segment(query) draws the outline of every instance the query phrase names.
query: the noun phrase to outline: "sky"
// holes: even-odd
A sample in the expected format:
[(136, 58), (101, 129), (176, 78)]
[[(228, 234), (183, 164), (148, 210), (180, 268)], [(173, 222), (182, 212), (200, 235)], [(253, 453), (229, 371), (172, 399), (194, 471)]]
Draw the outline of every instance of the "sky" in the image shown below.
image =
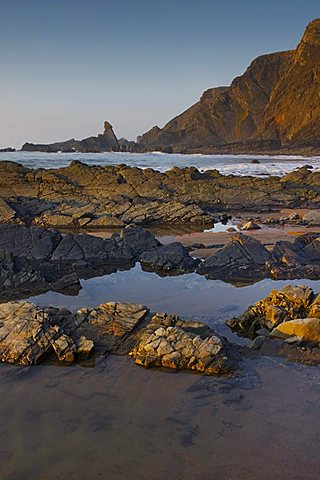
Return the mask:
[(156, 125), (162, 126), (173, 117), (195, 103), (207, 88), (229, 84), (235, 76), (240, 75), (257, 55), (295, 48), (309, 21), (320, 16), (320, 0), (130, 0), (0, 0), (0, 148), (9, 146), (20, 148), (24, 142), (47, 143), (75, 138), (79, 139), (102, 132), (104, 120), (108, 120), (113, 126), (117, 136), (132, 139)]

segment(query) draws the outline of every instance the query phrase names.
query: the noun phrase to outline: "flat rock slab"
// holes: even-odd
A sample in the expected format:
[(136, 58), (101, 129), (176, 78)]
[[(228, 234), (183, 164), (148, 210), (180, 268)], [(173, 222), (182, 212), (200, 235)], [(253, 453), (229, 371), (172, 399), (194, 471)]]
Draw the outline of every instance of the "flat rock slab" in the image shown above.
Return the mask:
[(231, 357), (231, 346), (206, 325), (196, 321), (185, 321), (176, 316), (163, 313), (150, 314), (148, 308), (138, 304), (127, 304), (112, 302), (102, 304), (94, 309), (83, 308), (73, 314), (64, 308), (41, 308), (29, 302), (10, 302), (0, 305), (0, 361), (8, 363), (17, 363), (23, 365), (35, 365), (51, 355), (55, 355), (57, 361), (70, 363), (92, 355), (94, 348), (103, 349), (106, 354), (128, 354), (134, 358), (136, 363), (148, 367), (164, 367), (190, 370), (208, 375), (223, 374), (230, 374), (238, 367)]

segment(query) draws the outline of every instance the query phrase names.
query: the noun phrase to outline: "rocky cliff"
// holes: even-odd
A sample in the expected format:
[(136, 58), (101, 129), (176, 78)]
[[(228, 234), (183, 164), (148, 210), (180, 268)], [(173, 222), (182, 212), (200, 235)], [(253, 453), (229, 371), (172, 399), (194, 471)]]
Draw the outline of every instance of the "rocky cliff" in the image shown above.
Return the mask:
[(182, 152), (199, 151), (197, 152), (254, 151), (313, 149), (320, 149), (320, 109), (319, 105), (320, 87), (320, 19), (316, 19), (308, 25), (300, 43), (295, 50), (264, 55), (254, 60), (243, 75), (234, 79), (230, 86), (210, 89), (205, 92), (197, 103), (165, 125), (162, 129), (156, 126), (139, 138), (139, 146), (143, 149), (172, 148), (173, 151)]

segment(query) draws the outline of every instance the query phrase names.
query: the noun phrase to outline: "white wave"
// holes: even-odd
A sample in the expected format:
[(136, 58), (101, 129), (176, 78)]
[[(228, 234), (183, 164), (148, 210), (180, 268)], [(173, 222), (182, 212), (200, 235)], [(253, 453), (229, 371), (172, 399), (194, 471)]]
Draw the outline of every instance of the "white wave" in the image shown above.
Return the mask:
[[(182, 168), (190, 166), (194, 166), (203, 172), (215, 169), (226, 175), (237, 175), (241, 176), (248, 175), (259, 177), (271, 175), (282, 176), (291, 171), (306, 164), (314, 166), (314, 171), (320, 171), (320, 156), (310, 157), (295, 155), (279, 155), (275, 156), (269, 155), (211, 155), (193, 154), (189, 155), (177, 154), (168, 154), (161, 152), (151, 152), (142, 154), (122, 152), (92, 153), (81, 153), (75, 152), (65, 153), (61, 152), (55, 153), (31, 152), (2, 152), (0, 156), (0, 160), (15, 161), (32, 168), (54, 168), (67, 166), (73, 160), (78, 160), (89, 165), (112, 165), (123, 164), (143, 168), (152, 168), (159, 171), (164, 172), (175, 166)], [(250, 163), (255, 159), (259, 160), (259, 164)]]

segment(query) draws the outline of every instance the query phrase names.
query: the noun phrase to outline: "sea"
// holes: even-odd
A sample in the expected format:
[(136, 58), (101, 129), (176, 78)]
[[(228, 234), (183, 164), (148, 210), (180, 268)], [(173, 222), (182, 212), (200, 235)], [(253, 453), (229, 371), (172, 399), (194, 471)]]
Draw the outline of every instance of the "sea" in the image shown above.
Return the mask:
[[(141, 168), (151, 168), (161, 172), (165, 172), (175, 166), (182, 168), (192, 166), (202, 171), (214, 169), (225, 175), (231, 175), (265, 177), (271, 175), (282, 176), (296, 169), (306, 165), (313, 167), (315, 171), (320, 171), (320, 156), (314, 156), (310, 157), (294, 155), (279, 155), (275, 156), (261, 155), (210, 155), (194, 154), (190, 155), (178, 154), (167, 154), (158, 152), (144, 153), (87, 153), (59, 153), (25, 152), (17, 151), (0, 153), (0, 160), (13, 161), (18, 162), (29, 168), (43, 168), (47, 169), (64, 167), (77, 160), (89, 165), (111, 165), (124, 164)], [(256, 159), (260, 163), (251, 163)]]

